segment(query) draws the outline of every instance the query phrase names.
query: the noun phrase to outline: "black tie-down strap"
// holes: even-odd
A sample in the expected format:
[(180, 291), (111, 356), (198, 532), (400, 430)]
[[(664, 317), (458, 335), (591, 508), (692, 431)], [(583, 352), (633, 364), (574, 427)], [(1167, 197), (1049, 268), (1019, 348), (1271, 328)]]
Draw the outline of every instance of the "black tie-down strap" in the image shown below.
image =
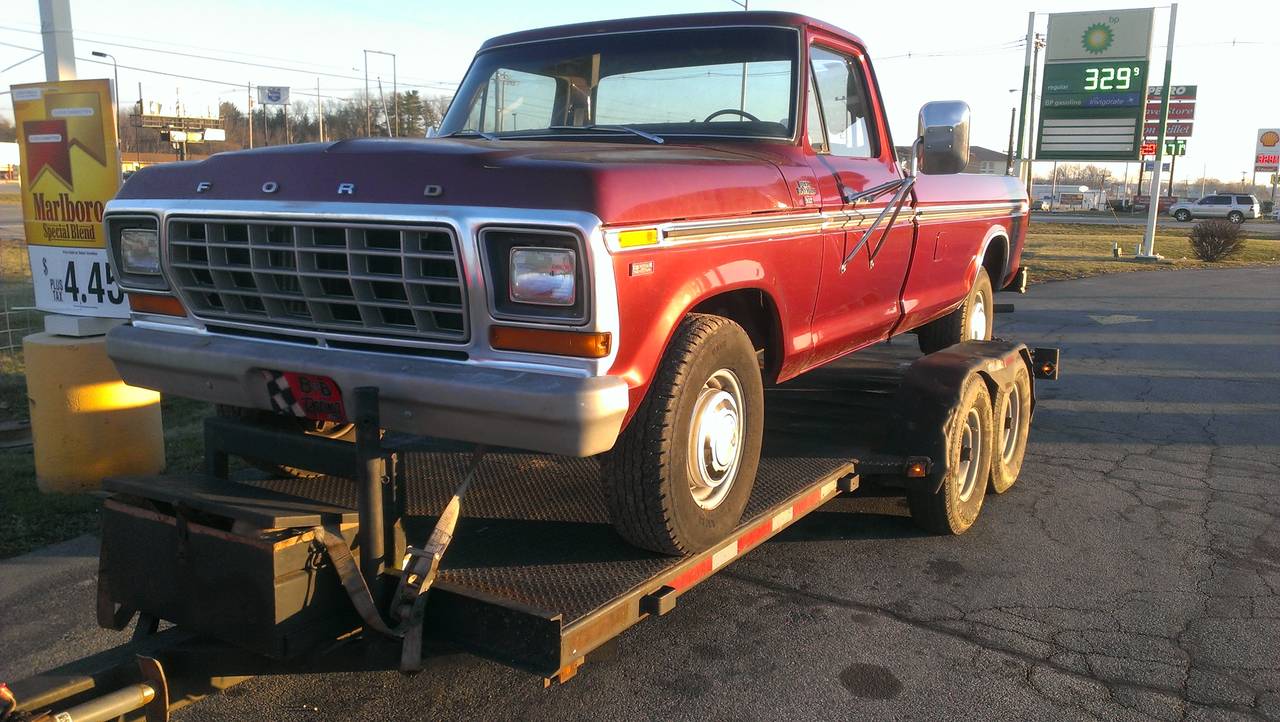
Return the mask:
[(422, 630), (426, 596), (438, 573), (440, 562), (452, 538), (460, 513), (461, 502), (485, 453), (484, 447), (478, 447), (471, 458), (461, 483), (439, 518), (427, 542), (420, 548), (408, 547), (402, 560), (400, 580), (389, 610), (390, 625), (380, 614), (369, 588), (360, 572), (349, 546), (339, 531), (327, 524), (312, 528), (316, 539), (322, 543), (354, 607), (368, 627), (384, 635), (402, 640), (402, 650), (400, 668), (403, 673), (420, 671), (422, 664)]

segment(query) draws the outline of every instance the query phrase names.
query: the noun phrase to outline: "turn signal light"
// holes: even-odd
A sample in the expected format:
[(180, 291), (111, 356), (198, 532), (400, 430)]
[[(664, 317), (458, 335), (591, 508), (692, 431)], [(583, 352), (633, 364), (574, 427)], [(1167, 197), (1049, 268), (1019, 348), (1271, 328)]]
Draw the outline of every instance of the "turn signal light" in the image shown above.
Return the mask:
[(620, 248), (628, 248), (655, 245), (659, 243), (659, 234), (657, 229), (636, 229), (634, 230), (626, 230), (618, 232), (617, 237), (617, 241)]
[(607, 332), (581, 332), (502, 326), (492, 326), (490, 330), (490, 344), (496, 350), (516, 351), (588, 358), (602, 358), (608, 356), (611, 346), (611, 335)]
[(131, 310), (137, 313), (186, 317), (187, 313), (181, 302), (175, 297), (168, 295), (160, 295), (129, 293), (128, 297)]

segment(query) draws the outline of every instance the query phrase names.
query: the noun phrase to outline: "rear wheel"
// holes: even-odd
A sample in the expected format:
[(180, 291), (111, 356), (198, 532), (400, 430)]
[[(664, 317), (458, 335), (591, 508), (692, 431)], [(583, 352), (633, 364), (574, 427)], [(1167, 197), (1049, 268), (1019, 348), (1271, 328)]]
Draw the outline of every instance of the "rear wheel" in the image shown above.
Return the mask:
[(950, 313), (929, 323), (917, 330), (919, 346), (923, 353), (932, 353), (967, 340), (988, 340), (992, 338), (994, 321), (994, 306), (992, 285), (986, 270), (980, 267), (970, 292), (961, 306)]
[(945, 457), (941, 489), (935, 493), (933, 484), (910, 490), (907, 497), (913, 519), (918, 526), (933, 533), (957, 535), (965, 532), (976, 522), (984, 500), (988, 483), (994, 442), (991, 397), (982, 378), (974, 374), (965, 383), (959, 403), (947, 422), (945, 433)]
[(1174, 213), (1174, 217), (1177, 221), (1182, 222), (1187, 222), (1191, 220), (1191, 214), (1188, 210), (1184, 209), (1180, 209)]
[(995, 452), (992, 456), (991, 471), (991, 490), (998, 494), (1006, 491), (1017, 481), (1025, 454), (1031, 419), (1031, 384), (1029, 372), (1023, 364), (1016, 368), (1012, 382), (998, 391), (993, 404), (993, 419), (995, 426)]
[[(322, 422), (288, 416), (268, 411), (218, 404), (215, 408), (215, 413), (220, 417), (241, 420), (291, 431), (301, 432), (310, 435), (351, 442), (355, 441), (355, 425), (351, 423)], [(313, 478), (324, 476), (321, 473), (295, 467), (276, 464), (267, 461), (249, 458), (245, 460), (256, 468), (276, 477)]]
[(701, 551), (727, 536), (740, 520), (754, 484), (763, 433), (763, 387), (755, 350), (743, 328), (725, 317), (692, 313), (679, 325), (640, 408), (602, 464), (613, 522), (620, 534), (636, 546), (666, 554), (681, 555)]
[(1230, 222), (1236, 224), (1242, 224), (1245, 219), (1243, 213), (1239, 211), (1231, 211), (1227, 217)]

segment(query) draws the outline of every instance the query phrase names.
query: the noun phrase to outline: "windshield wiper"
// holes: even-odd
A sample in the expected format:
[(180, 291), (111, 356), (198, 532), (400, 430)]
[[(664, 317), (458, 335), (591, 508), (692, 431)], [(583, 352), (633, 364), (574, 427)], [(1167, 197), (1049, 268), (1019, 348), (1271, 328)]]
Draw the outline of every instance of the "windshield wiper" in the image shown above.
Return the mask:
[(486, 132), (473, 129), (462, 129), (439, 137), (447, 138), (450, 137), (459, 137), (476, 136), (481, 137), (487, 140), (494, 141), (499, 140), (499, 137), (491, 133)]
[(658, 144), (666, 143), (664, 139), (658, 135), (623, 125), (608, 124), (610, 125), (591, 125), (583, 126), (557, 125), (549, 126), (549, 130), (589, 131), (602, 132), (623, 132), (632, 134)]

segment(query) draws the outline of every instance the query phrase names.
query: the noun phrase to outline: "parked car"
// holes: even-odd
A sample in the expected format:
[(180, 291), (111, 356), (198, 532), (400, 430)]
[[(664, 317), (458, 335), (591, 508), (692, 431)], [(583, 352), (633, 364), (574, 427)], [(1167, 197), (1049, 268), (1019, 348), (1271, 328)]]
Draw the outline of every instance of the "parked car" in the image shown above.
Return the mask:
[(224, 153), (200, 162), (140, 169), (108, 207), (105, 224), (121, 284), (130, 294), (133, 322), (109, 333), (108, 350), (127, 383), (262, 413), (290, 415), (303, 430), (337, 436), (348, 432), (343, 396), (362, 386), (379, 387), (383, 424), (394, 430), (573, 456), (600, 455), (615, 526), (633, 544), (666, 553), (687, 553), (721, 540), (739, 522), (753, 485), (761, 449), (765, 385), (786, 380), (891, 337), (913, 331), (926, 352), (993, 335), (993, 292), (1018, 282), (1029, 203), (1017, 178), (960, 174), (968, 160), (969, 108), (956, 101), (928, 103), (920, 111), (914, 175), (899, 167), (873, 66), (862, 40), (832, 25), (788, 12), (733, 12), (599, 22), (515, 33), (486, 41), (471, 65), (435, 139), (352, 139)]
[(1247, 219), (1256, 219), (1262, 217), (1259, 200), (1252, 195), (1225, 193), (1216, 193), (1192, 202), (1183, 202), (1172, 204), (1167, 212), (1180, 222), (1187, 222), (1195, 218), (1225, 218), (1234, 223), (1242, 223)]

